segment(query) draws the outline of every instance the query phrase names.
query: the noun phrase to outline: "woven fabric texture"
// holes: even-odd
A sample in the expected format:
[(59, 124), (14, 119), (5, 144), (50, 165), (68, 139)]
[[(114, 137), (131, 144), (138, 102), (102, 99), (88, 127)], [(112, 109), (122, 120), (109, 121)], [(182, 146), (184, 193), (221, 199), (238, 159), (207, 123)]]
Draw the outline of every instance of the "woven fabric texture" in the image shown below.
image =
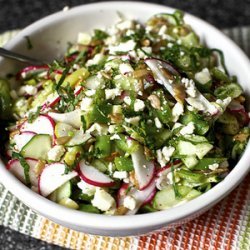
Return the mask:
[[(204, 250), (209, 249), (219, 249), (223, 250), (228, 249), (241, 249), (245, 250), (250, 249), (250, 175), (248, 175), (238, 188), (233, 191), (229, 196), (207, 212), (196, 219), (177, 228), (157, 233), (153, 233), (146, 236), (141, 236), (121, 238), (117, 238), (94, 236), (74, 231), (56, 224), (37, 214), (25, 205), (9, 192), (0, 183), (0, 224), (20, 232), (57, 245), (72, 249), (91, 249), (95, 250), (108, 249), (112, 250), (125, 249), (137, 249), (142, 250), (146, 249), (150, 250), (157, 249), (175, 249), (179, 250), (194, 249), (199, 249)], [(223, 31), (229, 36), (250, 56), (250, 27), (243, 27)], [(6, 32), (0, 36), (0, 46), (2, 46), (12, 37), (18, 32), (17, 31)]]

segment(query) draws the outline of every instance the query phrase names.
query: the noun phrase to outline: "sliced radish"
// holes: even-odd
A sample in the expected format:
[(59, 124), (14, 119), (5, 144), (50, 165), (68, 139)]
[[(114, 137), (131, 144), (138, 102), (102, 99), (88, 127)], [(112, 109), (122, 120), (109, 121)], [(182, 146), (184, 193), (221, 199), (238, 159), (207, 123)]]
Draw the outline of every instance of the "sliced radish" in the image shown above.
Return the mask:
[(112, 179), (107, 175), (99, 171), (99, 170), (92, 166), (86, 164), (84, 160), (82, 160), (79, 164), (79, 174), (82, 179), (89, 184), (100, 187), (110, 187), (114, 185), (115, 183), (113, 179)]
[(147, 161), (145, 156), (144, 154), (143, 147), (139, 145), (139, 149), (135, 152), (131, 154), (133, 164), (135, 172), (135, 176), (137, 180), (139, 185), (139, 189), (142, 190), (146, 188), (150, 183), (154, 176), (155, 172), (155, 167), (154, 162), (150, 161)]
[(171, 166), (173, 165), (175, 168), (179, 166), (180, 163), (181, 165), (182, 161), (178, 159), (176, 160), (172, 163), (169, 163), (165, 166), (157, 170), (156, 175), (156, 177), (158, 177), (163, 173), (167, 172), (171, 172)]
[[(21, 182), (25, 183), (25, 177), (24, 170), (19, 160), (17, 159), (13, 159), (9, 161), (7, 165), (7, 169), (17, 177)], [(30, 181), (32, 185), (33, 186), (37, 187), (38, 185), (38, 178), (35, 173), (34, 169), (38, 162), (38, 160), (30, 158), (25, 158), (25, 159), (27, 163), (30, 167), (29, 171)]]
[[(176, 77), (180, 77), (179, 73), (172, 65), (165, 61), (159, 59), (153, 58), (149, 58), (144, 61), (151, 70), (152, 71), (157, 82), (165, 87), (170, 94), (178, 101), (179, 101), (176, 95), (176, 92), (174, 86), (176, 85), (172, 82), (175, 78)], [(185, 98), (186, 102), (195, 108), (201, 111), (209, 112), (212, 116), (218, 113), (218, 108), (217, 110), (216, 106), (211, 103), (201, 94), (197, 88), (195, 88), (195, 93), (196, 93), (195, 97), (189, 97)]]
[(37, 74), (48, 71), (49, 68), (48, 65), (42, 65), (40, 66), (29, 66), (24, 68), (18, 72), (16, 76), (17, 80), (22, 79), (20, 78), (25, 79), (35, 74)]
[(53, 118), (56, 122), (61, 122), (66, 123), (70, 125), (71, 125), (76, 128), (80, 128), (81, 126), (81, 111), (80, 109), (76, 109), (76, 110), (69, 112), (65, 113), (61, 113), (49, 112), (48, 115)]
[(20, 134), (16, 134), (13, 138), (13, 142), (14, 141), (16, 145), (15, 146), (16, 150), (21, 151), (24, 145), (25, 146), (31, 139), (32, 138), (37, 134), (34, 132), (28, 131), (24, 131), (26, 132), (21, 132)]
[(134, 209), (132, 210), (128, 210), (126, 214), (129, 215), (131, 215), (136, 214), (136, 213), (142, 205), (149, 203), (153, 198), (156, 193), (155, 180), (154, 178), (153, 178), (147, 187), (143, 190), (139, 190), (133, 187), (130, 188), (127, 184), (123, 184), (118, 192), (118, 202), (119, 206), (124, 206), (124, 200), (126, 196), (130, 196), (134, 198), (136, 201), (136, 205)]
[(28, 132), (33, 132), (39, 134), (47, 134), (55, 136), (54, 135), (54, 130), (55, 124), (53, 120), (50, 116), (46, 115), (40, 115), (31, 123), (30, 123), (27, 121), (26, 121), (21, 125), (20, 130), (21, 132), (30, 131)]
[(73, 172), (66, 173), (66, 168), (65, 164), (61, 163), (53, 163), (45, 166), (39, 178), (38, 185), (38, 189), (40, 194), (45, 197), (52, 193), (53, 192), (58, 188), (70, 180), (78, 175), (76, 171), (71, 171)]

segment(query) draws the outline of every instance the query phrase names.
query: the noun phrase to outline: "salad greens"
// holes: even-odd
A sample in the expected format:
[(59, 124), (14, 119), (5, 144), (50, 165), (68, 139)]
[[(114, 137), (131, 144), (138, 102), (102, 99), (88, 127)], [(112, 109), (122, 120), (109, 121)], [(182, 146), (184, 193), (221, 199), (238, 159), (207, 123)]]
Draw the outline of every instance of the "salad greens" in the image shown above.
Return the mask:
[(153, 212), (170, 208), (188, 201), (202, 194), (224, 179), (240, 158), (249, 139), (249, 116), (245, 108), (245, 96), (235, 76), (230, 76), (227, 71), (223, 54), (219, 49), (208, 48), (199, 42), (199, 38), (191, 26), (185, 23), (183, 12), (177, 11), (172, 14), (162, 13), (151, 17), (144, 25), (134, 20), (121, 20), (106, 30), (94, 30), (92, 34), (80, 33), (76, 44), (70, 44), (63, 60), (53, 62), (49, 65), (27, 67), (18, 72), (16, 78), (20, 86), (17, 90), (10, 90), (7, 80), (0, 79), (0, 117), (8, 133), (4, 151), (9, 159), (7, 166), (10, 171), (35, 191), (55, 202), (65, 206), (85, 212), (113, 215), (120, 215)]

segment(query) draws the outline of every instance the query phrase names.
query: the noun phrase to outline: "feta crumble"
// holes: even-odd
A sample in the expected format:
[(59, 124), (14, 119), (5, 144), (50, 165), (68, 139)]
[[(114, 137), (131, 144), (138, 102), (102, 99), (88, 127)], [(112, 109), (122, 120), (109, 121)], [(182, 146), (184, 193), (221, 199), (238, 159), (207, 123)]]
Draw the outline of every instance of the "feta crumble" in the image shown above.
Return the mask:
[(176, 122), (179, 118), (184, 112), (184, 109), (183, 104), (182, 104), (178, 102), (174, 105), (174, 106), (172, 110), (173, 121)]
[(210, 164), (208, 167), (209, 169), (213, 171), (217, 169), (219, 166), (219, 164), (217, 163), (213, 163), (215, 164)]
[(86, 182), (82, 180), (81, 181), (77, 183), (77, 186), (81, 189), (83, 193), (89, 196), (93, 196), (95, 194), (96, 190), (97, 187), (87, 183), (88, 182)]
[(137, 203), (135, 198), (133, 197), (128, 195), (128, 196), (125, 197), (123, 206), (127, 208), (130, 210), (134, 210), (136, 207)]
[(195, 74), (195, 80), (199, 82), (200, 84), (204, 84), (208, 83), (211, 79), (211, 76), (209, 70), (206, 68), (203, 69), (203, 70)]
[(144, 101), (140, 100), (141, 99), (136, 99), (134, 103), (134, 111), (139, 112), (137, 111), (142, 111), (145, 107)]
[(124, 171), (116, 171), (113, 173), (113, 177), (119, 179), (123, 179), (128, 178), (128, 172)]
[(121, 91), (122, 92), (120, 89), (116, 88), (112, 89), (105, 89), (105, 96), (106, 100), (110, 99), (112, 100), (117, 96), (121, 95)]
[(91, 201), (92, 205), (96, 207), (102, 211), (107, 211), (114, 207), (116, 203), (115, 202), (114, 198), (107, 192), (103, 189), (101, 188), (97, 188), (94, 197), (95, 198)]

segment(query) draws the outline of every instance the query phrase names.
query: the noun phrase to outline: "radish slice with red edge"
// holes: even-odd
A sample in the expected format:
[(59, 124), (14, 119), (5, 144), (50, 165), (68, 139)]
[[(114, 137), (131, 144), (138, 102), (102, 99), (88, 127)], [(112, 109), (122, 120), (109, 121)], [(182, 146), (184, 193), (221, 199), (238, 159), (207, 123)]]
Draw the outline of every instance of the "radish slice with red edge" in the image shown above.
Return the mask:
[[(148, 58), (144, 61), (151, 70), (152, 71), (157, 82), (165, 87), (170, 94), (175, 98), (177, 102), (179, 101), (176, 95), (174, 87), (176, 85), (172, 82), (175, 78), (180, 76), (179, 72), (168, 62), (159, 59), (153, 58)], [(185, 98), (186, 102), (197, 109), (201, 111), (206, 111), (210, 113), (212, 115), (218, 115), (218, 109), (212, 104), (199, 92), (197, 88), (195, 88), (196, 96), (194, 97), (189, 97)]]
[(16, 150), (21, 151), (24, 145), (25, 146), (36, 134), (37, 133), (30, 131), (27, 131), (23, 132), (19, 133), (21, 134), (17, 134), (13, 137), (13, 141), (14, 141), (16, 145), (15, 146)]
[(133, 187), (128, 186), (126, 183), (122, 185), (119, 191), (118, 192), (118, 202), (117, 202), (119, 206), (124, 206), (124, 200), (126, 196), (130, 196), (134, 198), (136, 201), (136, 205), (134, 209), (132, 210), (128, 210), (126, 214), (129, 215), (137, 214), (136, 213), (140, 208), (141, 206), (150, 202), (151, 202), (155, 194), (156, 194), (155, 179), (153, 178), (147, 187), (143, 190), (139, 190)]
[(20, 127), (20, 131), (23, 132), (27, 131), (32, 132), (39, 134), (48, 134), (54, 136), (54, 132), (55, 124), (54, 120), (49, 116), (47, 115), (40, 115), (31, 123), (30, 123), (27, 121), (24, 122)]
[(49, 195), (68, 181), (77, 176), (78, 175), (76, 171), (74, 171), (66, 173), (67, 168), (64, 163), (56, 162), (58, 163), (47, 164), (39, 177), (38, 184), (38, 188), (39, 192), (42, 196), (46, 197)]
[(107, 175), (101, 172), (97, 169), (94, 167), (90, 165), (87, 165), (83, 159), (79, 164), (79, 174), (82, 180), (86, 181), (85, 182), (94, 186), (101, 187), (110, 187), (114, 186), (115, 182), (113, 179), (112, 179)]
[(34, 74), (37, 74), (48, 71), (49, 67), (48, 65), (43, 65), (39, 66), (30, 66), (26, 67), (19, 71), (16, 75), (16, 79), (19, 80), (22, 78), (23, 79), (25, 79), (29, 77)]
[[(13, 159), (9, 161), (6, 167), (10, 172), (18, 178), (21, 182), (25, 183), (25, 178), (24, 169), (18, 159)], [(37, 187), (38, 185), (38, 178), (35, 173), (34, 169), (38, 162), (38, 160), (30, 158), (25, 158), (25, 160), (29, 166), (30, 167), (29, 172), (29, 174), (31, 185)]]
[(178, 159), (174, 161), (172, 162), (174, 163), (169, 163), (165, 166), (157, 170), (156, 175), (158, 177), (164, 172), (166, 171), (169, 172), (171, 171), (171, 167), (173, 164), (174, 168), (178, 167), (181, 162), (182, 164), (182, 161)]
[(146, 188), (150, 183), (154, 176), (155, 172), (155, 166), (153, 161), (148, 161), (145, 156), (144, 154), (143, 147), (139, 145), (139, 149), (131, 154), (133, 164), (135, 172), (135, 176), (137, 180), (139, 185), (139, 189), (142, 190)]

